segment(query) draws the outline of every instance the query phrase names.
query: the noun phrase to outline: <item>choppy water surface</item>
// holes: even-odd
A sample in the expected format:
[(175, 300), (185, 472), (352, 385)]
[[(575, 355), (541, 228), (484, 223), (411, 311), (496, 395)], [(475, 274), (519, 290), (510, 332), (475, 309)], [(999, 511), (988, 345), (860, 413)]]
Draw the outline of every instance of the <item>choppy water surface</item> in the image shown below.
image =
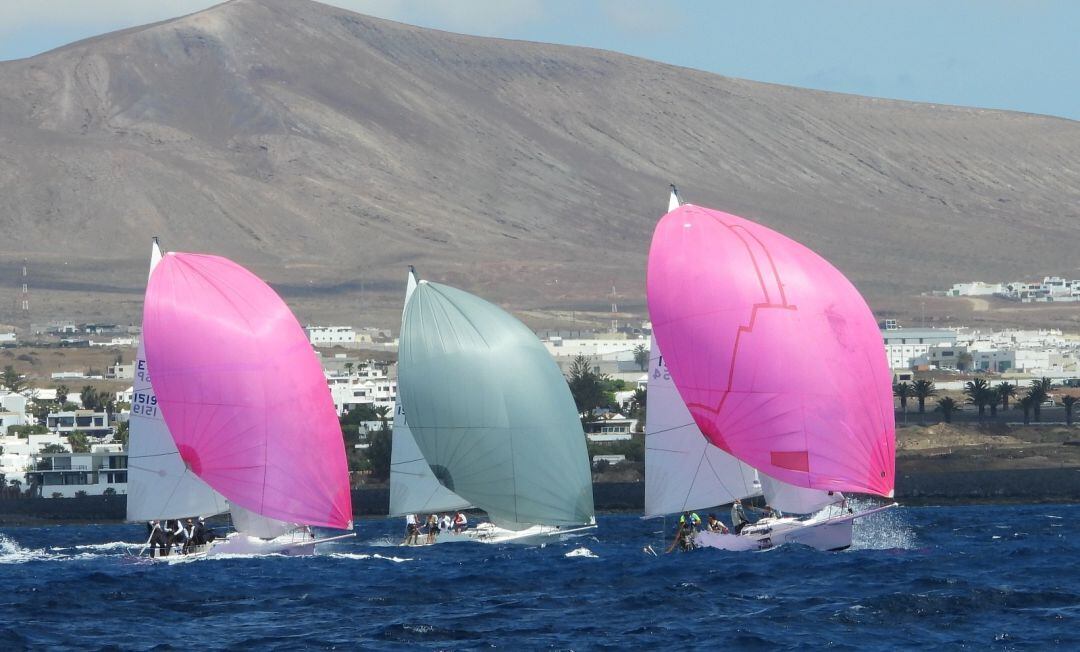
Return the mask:
[(852, 550), (831, 554), (791, 546), (759, 553), (730, 553), (714, 550), (654, 556), (643, 549), (649, 545), (661, 553), (660, 521), (644, 521), (632, 515), (601, 515), (597, 535), (543, 547), (492, 546), (463, 544), (410, 549), (386, 546), (385, 538), (400, 535), (400, 521), (362, 520), (355, 541), (331, 544), (317, 556), (210, 559), (170, 564), (134, 563), (128, 556), (145, 530), (133, 525), (14, 527), (0, 529), (0, 648), (159, 649), (336, 649), (412, 647), (452, 649), (501, 648), (611, 649), (723, 647), (745, 649), (881, 649), (966, 646), (982, 649), (1080, 648), (1080, 506), (981, 506), (895, 510), (862, 522)]

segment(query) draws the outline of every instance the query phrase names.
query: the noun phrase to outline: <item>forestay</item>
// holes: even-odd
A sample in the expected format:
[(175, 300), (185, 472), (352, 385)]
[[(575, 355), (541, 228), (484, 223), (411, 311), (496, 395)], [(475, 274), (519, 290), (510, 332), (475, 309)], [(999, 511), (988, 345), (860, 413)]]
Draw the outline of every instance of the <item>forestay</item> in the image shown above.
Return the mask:
[(233, 262), (214, 256), (168, 253), (151, 275), (143, 317), (147, 359), (162, 413), (187, 467), (234, 504), (271, 519), (344, 529), (351, 528), (351, 499), (341, 431), (323, 372), (300, 325), (279, 296), (261, 280)]
[(787, 237), (740, 217), (686, 204), (663, 216), (655, 230), (648, 262), (648, 303), (655, 333), (676, 386), (699, 427), (714, 444), (774, 478), (799, 487), (889, 495), (893, 494), (895, 439), (890, 376), (878, 327), (864, 300), (848, 280), (820, 256)]
[[(131, 411), (129, 423), (127, 503), (127, 521), (143, 521), (215, 515), (229, 509), (226, 500), (190, 471), (181, 458), (159, 408), (146, 362), (144, 333), (137, 349)], [(155, 241), (152, 247), (150, 268), (152, 272), (161, 259), (160, 249)]]
[(550, 355), (528, 328), (498, 307), (460, 290), (422, 281), (407, 302), (399, 353), (399, 391), (414, 439), (441, 483), (472, 504), (487, 511), (492, 520), (508, 528), (531, 523), (555, 525), (588, 523), (594, 516), (591, 477), (583, 432), (566, 382)]
[(654, 337), (651, 343), (647, 396), (645, 454), (645, 516), (650, 517), (709, 507), (756, 495), (761, 492), (755, 484), (755, 470), (710, 443), (701, 433), (674, 386)]

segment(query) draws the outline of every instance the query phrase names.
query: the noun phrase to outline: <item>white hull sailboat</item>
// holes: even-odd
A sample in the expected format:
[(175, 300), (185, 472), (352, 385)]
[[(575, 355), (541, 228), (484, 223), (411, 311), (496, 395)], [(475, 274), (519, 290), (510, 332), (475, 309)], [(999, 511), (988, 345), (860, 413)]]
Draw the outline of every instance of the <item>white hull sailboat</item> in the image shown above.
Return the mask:
[(854, 520), (896, 507), (894, 503), (857, 512), (851, 507), (831, 506), (805, 518), (784, 517), (778, 518), (764, 518), (744, 527), (739, 534), (703, 531), (693, 535), (693, 546), (699, 548), (714, 548), (731, 551), (762, 550), (786, 544), (798, 544), (825, 551), (842, 551), (852, 546)]
[[(756, 550), (792, 543), (824, 550), (841, 550), (851, 546), (855, 520), (894, 507), (895, 503), (862, 511), (849, 507), (841, 489), (891, 496), (894, 440), (888, 375), (875, 357), (876, 325), (855, 289), (821, 258), (780, 235), (735, 216), (681, 204), (673, 185), (667, 214), (658, 225), (650, 254), (649, 303), (657, 335), (652, 342), (646, 434), (646, 516), (698, 510), (761, 495), (770, 507), (800, 517), (769, 517), (744, 525), (737, 533), (697, 532), (685, 547)], [(819, 360), (819, 349), (850, 361), (852, 378), (811, 371), (838, 366), (837, 359)], [(677, 352), (681, 378), (672, 372), (658, 347), (660, 333)], [(874, 391), (861, 392), (850, 386), (854, 377)], [(752, 488), (750, 473), (760, 481)], [(701, 280), (687, 286), (686, 277)]]
[[(147, 556), (154, 558), (255, 554), (312, 554), (317, 545), (353, 536), (348, 476), (339, 424), (322, 370), (293, 314), (270, 287), (239, 265), (217, 256), (171, 253), (163, 257), (155, 239), (145, 303), (130, 439), (136, 483), (129, 487), (129, 520), (180, 520), (188, 538), (198, 539), (191, 518), (229, 512), (236, 532), (204, 544), (163, 551), (157, 535), (147, 542)], [(348, 534), (319, 538), (312, 527), (349, 530)]]
[(420, 280), (410, 271), (399, 349), (399, 403), (395, 418), (391, 473), (391, 515), (455, 512), (470, 507), (484, 510), (491, 520), (457, 533), (441, 533), (432, 540), (422, 531), (406, 543), (424, 545), (464, 542), (495, 544), (537, 544), (579, 535), (595, 529), (591, 479), (585, 440), (565, 379), (533, 332), (500, 308), (460, 290)]

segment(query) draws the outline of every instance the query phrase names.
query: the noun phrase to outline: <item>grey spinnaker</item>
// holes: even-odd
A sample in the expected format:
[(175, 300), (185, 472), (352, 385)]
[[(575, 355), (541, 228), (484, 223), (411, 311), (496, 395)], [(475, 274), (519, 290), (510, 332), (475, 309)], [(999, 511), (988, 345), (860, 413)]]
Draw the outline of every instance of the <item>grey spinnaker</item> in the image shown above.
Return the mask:
[(473, 295), (451, 287), (422, 281), (406, 304), (399, 354), (399, 390), (415, 441), (436, 476), (448, 489), (487, 512), (493, 521), (505, 526), (534, 524), (566, 525), (589, 523), (594, 515), (590, 469), (584, 436), (568, 386), (554, 361), (530, 330), (505, 311)]

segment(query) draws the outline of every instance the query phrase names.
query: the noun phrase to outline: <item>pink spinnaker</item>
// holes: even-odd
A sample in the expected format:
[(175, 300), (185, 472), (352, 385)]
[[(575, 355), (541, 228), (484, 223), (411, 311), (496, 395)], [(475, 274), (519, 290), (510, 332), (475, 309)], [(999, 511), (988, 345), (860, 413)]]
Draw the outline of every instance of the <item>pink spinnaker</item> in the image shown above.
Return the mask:
[(299, 323), (279, 296), (266, 284), (244, 268), (222, 257), (168, 252), (151, 275), (146, 295), (143, 324), (147, 366), (161, 411), (183, 459), (193, 472), (233, 503), (267, 517), (295, 523), (349, 529), (352, 512), (347, 468), (341, 431), (324, 374)]
[(895, 432), (891, 379), (879, 329), (863, 297), (837, 269), (806, 247), (770, 229), (738, 216), (685, 204), (663, 217), (655, 229), (649, 256), (647, 284), (648, 304), (655, 335), (677, 388), (703, 434), (717, 446), (772, 477), (796, 486), (891, 496), (894, 488)]

